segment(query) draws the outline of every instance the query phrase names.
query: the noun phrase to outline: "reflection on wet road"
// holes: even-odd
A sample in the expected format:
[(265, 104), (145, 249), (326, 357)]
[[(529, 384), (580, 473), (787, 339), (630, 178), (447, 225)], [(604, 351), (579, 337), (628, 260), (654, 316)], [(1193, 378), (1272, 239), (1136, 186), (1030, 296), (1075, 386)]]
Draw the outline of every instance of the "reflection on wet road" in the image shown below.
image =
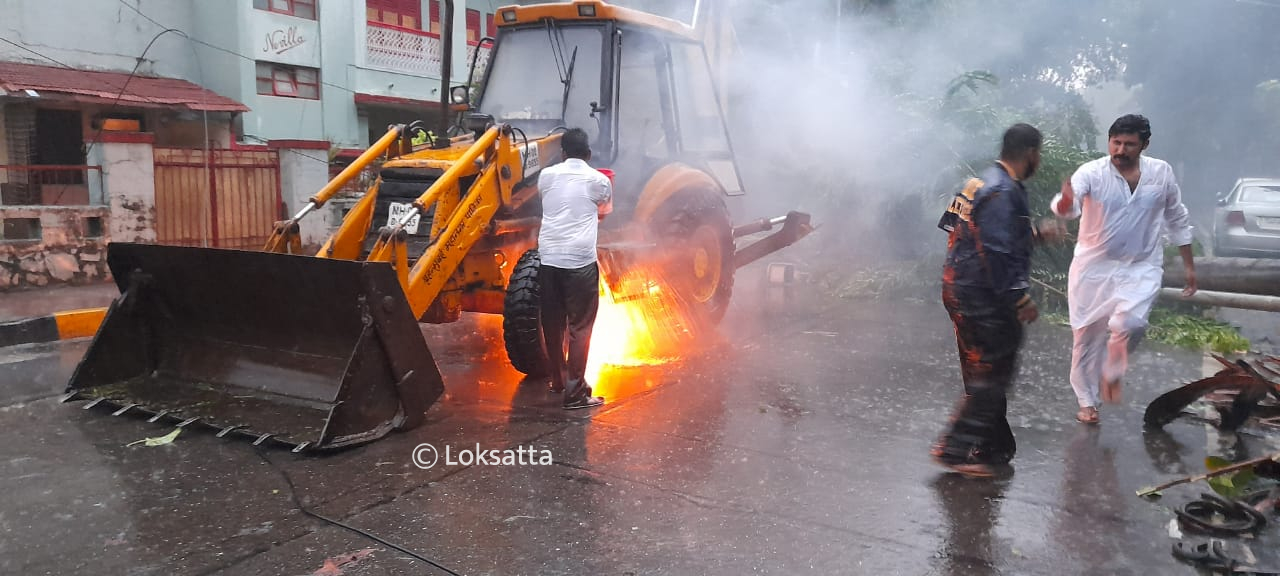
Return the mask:
[[(1011, 472), (994, 481), (972, 481), (944, 474), (929, 462), (928, 446), (945, 423), (960, 388), (953, 336), (945, 313), (937, 302), (827, 300), (801, 291), (792, 302), (767, 304), (744, 282), (718, 336), (682, 350), (679, 358), (654, 365), (601, 368), (594, 385), (609, 403), (595, 410), (564, 412), (544, 381), (526, 380), (506, 363), (497, 317), (422, 328), (445, 376), (446, 394), (429, 412), (427, 425), (367, 446), (316, 458), (266, 450), (192, 431), (163, 447), (124, 446), (168, 431), (142, 421), (90, 413), (55, 401), (77, 345), (31, 350), (0, 364), (0, 486), (9, 496), (0, 508), (0, 573), (312, 574), (331, 558), (373, 549), (340, 567), (344, 574), (422, 574), (431, 569), (401, 553), (297, 513), (281, 472), (287, 473), (303, 505), (417, 551), (463, 574), (1195, 574), (1169, 555), (1171, 509), (1202, 492), (1203, 485), (1171, 490), (1157, 503), (1133, 496), (1138, 488), (1202, 469), (1205, 453), (1261, 453), (1264, 440), (1207, 435), (1203, 425), (1179, 421), (1156, 433), (1141, 431), (1141, 408), (1164, 389), (1199, 376), (1200, 356), (1152, 345), (1137, 354), (1126, 405), (1104, 411), (1102, 426), (1088, 429), (1073, 421), (1074, 401), (1067, 379), (1070, 333), (1062, 327), (1034, 325), (1010, 411), (1020, 450)], [(551, 466), (437, 465), (425, 471), (411, 464), (411, 451), (421, 443), (454, 450), (532, 447), (554, 454)], [(1267, 531), (1251, 546), (1261, 562), (1275, 548), (1275, 535)]]

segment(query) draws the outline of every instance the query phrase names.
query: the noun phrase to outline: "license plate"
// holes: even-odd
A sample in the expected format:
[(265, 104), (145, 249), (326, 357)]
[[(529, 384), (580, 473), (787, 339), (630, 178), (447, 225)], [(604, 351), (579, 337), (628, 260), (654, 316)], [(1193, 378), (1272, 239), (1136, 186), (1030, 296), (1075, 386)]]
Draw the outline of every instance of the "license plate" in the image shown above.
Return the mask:
[(1280, 218), (1268, 217), (1257, 217), (1257, 223), (1260, 228), (1271, 230), (1280, 230)]
[[(393, 226), (399, 222), (404, 215), (414, 211), (411, 203), (400, 203), (392, 202), (389, 207), (389, 213), (387, 222), (387, 226)], [(417, 234), (420, 219), (420, 215), (415, 215), (404, 227), (405, 231), (411, 234)]]

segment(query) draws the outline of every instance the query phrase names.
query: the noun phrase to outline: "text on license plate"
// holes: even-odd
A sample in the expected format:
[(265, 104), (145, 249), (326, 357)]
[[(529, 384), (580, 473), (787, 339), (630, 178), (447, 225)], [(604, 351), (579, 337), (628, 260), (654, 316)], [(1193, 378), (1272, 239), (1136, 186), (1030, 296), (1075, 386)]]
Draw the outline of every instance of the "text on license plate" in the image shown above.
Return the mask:
[[(387, 226), (393, 226), (400, 221), (402, 217), (412, 211), (412, 205), (409, 203), (398, 203), (392, 202), (389, 207)], [(417, 234), (418, 228), (421, 216), (416, 214), (404, 227), (405, 231), (411, 234)]]
[(1280, 218), (1270, 217), (1257, 217), (1257, 223), (1260, 228), (1271, 230), (1280, 230)]

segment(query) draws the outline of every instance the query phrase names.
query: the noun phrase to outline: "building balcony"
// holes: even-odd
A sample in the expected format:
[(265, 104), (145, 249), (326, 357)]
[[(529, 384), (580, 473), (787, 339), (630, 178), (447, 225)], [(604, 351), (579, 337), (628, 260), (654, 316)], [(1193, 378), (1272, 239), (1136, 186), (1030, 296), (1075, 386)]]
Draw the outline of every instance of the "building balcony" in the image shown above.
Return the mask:
[[(370, 69), (422, 77), (439, 78), (442, 70), (443, 40), (435, 33), (376, 22), (366, 22), (366, 29), (364, 66)], [(476, 64), (476, 81), (481, 78), (487, 66), (491, 51), (490, 46), (479, 47), (477, 43), (468, 42), (466, 46), (466, 59), (453, 72), (454, 78), (464, 81), (469, 67), (478, 50), (479, 54)]]
[(373, 22), (366, 22), (366, 66), (373, 69), (410, 75), (441, 77), (443, 44), (438, 35), (428, 32)]

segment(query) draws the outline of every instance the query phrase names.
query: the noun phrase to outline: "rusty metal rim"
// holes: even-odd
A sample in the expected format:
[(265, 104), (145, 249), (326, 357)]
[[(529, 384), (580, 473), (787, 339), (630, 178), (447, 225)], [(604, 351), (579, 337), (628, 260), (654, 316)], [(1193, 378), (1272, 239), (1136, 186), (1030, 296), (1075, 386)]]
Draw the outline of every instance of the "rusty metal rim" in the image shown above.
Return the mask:
[(723, 257), (719, 235), (712, 224), (702, 224), (696, 228), (689, 241), (691, 247), (689, 288), (691, 296), (699, 303), (708, 302), (714, 297), (719, 287)]

